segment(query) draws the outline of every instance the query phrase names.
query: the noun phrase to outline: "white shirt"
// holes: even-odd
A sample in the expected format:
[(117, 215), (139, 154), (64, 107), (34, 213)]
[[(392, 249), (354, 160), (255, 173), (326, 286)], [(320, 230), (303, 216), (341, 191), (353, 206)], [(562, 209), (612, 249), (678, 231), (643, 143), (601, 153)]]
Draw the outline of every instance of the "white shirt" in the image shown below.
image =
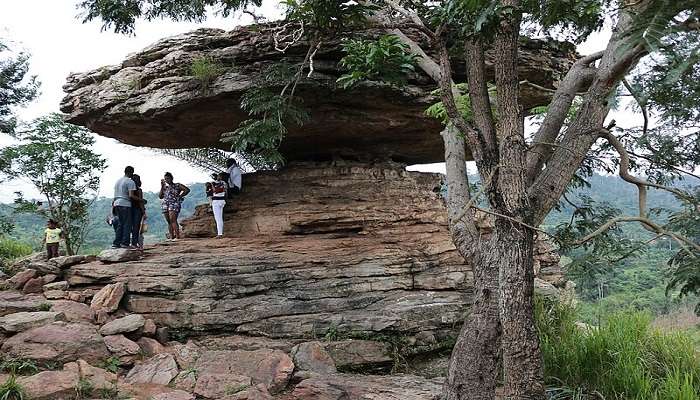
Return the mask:
[(235, 165), (230, 166), (227, 171), (229, 175), (229, 181), (228, 183), (230, 187), (238, 187), (240, 190), (242, 187), (242, 175), (241, 171), (239, 167)]

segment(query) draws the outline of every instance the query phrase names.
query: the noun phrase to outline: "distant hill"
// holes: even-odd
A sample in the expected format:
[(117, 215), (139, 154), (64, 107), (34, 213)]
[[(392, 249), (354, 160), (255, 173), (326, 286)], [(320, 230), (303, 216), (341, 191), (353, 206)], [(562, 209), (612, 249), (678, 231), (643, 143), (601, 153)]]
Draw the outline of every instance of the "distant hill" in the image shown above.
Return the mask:
[[(81, 252), (91, 253), (110, 246), (114, 236), (113, 228), (105, 222), (110, 210), (112, 198), (100, 197), (90, 207), (91, 224), (88, 229), (88, 234)], [(12, 236), (22, 241), (28, 242), (38, 248), (42, 238), (41, 236), (45, 223), (43, 219), (35, 215), (13, 213), (12, 204), (0, 204), (0, 215), (8, 215), (15, 224), (15, 228)], [(144, 192), (144, 197), (147, 201), (146, 211), (148, 218), (148, 231), (144, 236), (146, 243), (152, 243), (164, 240), (167, 232), (167, 227), (160, 209), (160, 201), (156, 192)], [(203, 183), (187, 185), (192, 190), (183, 203), (180, 218), (185, 218), (191, 215), (197, 205), (206, 203), (206, 197)]]

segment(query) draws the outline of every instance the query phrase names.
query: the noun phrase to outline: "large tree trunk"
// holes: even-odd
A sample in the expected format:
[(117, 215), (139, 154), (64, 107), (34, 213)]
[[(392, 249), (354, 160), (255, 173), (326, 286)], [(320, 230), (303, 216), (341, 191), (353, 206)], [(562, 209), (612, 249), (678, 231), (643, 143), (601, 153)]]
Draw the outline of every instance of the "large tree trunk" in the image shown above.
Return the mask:
[(499, 349), (501, 333), (501, 325), (499, 320), (498, 283), (498, 264), (493, 252), (483, 251), (491, 246), (493, 238), (482, 245), (479, 253), (472, 260), (475, 287), (474, 302), (463, 326), (452, 353), (443, 392), (444, 400), (494, 400), (497, 382), (497, 371), (499, 359)]
[(496, 224), (496, 242), (492, 250), (499, 266), (500, 288), (499, 292), (500, 316), (503, 333), (502, 342), (504, 377), (504, 391), (507, 399), (518, 400), (545, 399), (542, 362), (539, 341), (534, 321), (533, 309), (534, 283), (533, 256), (534, 233), (530, 229), (511, 221), (499, 218)]

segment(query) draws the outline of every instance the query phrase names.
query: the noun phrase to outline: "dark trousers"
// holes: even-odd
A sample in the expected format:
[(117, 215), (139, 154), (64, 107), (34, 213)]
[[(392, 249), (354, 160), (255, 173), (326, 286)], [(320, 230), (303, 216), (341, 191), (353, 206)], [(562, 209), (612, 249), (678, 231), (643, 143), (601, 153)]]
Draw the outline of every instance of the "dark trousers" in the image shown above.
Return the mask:
[(118, 225), (116, 226), (115, 233), (115, 239), (113, 243), (114, 246), (129, 246), (129, 240), (132, 227), (131, 218), (131, 207), (119, 206), (115, 206), (114, 211), (119, 221)]
[(47, 258), (50, 259), (54, 258), (59, 256), (59, 243), (48, 243), (46, 244), (47, 254)]
[(143, 214), (140, 208), (131, 206), (131, 211), (131, 245), (138, 246), (141, 226), (141, 221)]

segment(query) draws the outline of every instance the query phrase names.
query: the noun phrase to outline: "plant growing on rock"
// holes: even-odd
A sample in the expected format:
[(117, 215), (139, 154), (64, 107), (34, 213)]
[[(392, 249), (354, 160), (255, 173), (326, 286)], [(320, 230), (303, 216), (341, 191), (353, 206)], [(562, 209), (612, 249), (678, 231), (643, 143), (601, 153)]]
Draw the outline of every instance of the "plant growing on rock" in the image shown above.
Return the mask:
[(194, 59), (191, 64), (190, 69), (190, 73), (199, 81), (203, 91), (208, 92), (211, 82), (224, 71), (223, 67), (217, 62), (210, 57), (202, 56)]
[(20, 143), (0, 149), (0, 173), (13, 178), (24, 179), (32, 183), (42, 196), (42, 201), (26, 200), (20, 192), (15, 201), (15, 211), (37, 214), (43, 217), (54, 219), (62, 229), (65, 236), (66, 251), (70, 255), (75, 254), (80, 249), (89, 225), (88, 208), (95, 198), (99, 187), (99, 177), (106, 166), (105, 160), (93, 151), (94, 140), (89, 131), (81, 127), (63, 122), (62, 116), (57, 113), (38, 118), (13, 135)]
[(30, 375), (35, 373), (39, 371), (39, 369), (35, 362), (32, 360), (17, 358), (3, 358), (0, 362), (0, 371), (8, 372), (12, 375), (18, 374), (23, 375)]
[(82, 399), (89, 398), (93, 393), (95, 388), (93, 383), (88, 379), (84, 378), (80, 378), (77, 383), (75, 389), (76, 395), (76, 399)]
[(26, 392), (23, 386), (16, 380), (16, 376), (12, 373), (7, 379), (0, 387), (0, 400), (23, 400), (28, 399), (26, 396)]

